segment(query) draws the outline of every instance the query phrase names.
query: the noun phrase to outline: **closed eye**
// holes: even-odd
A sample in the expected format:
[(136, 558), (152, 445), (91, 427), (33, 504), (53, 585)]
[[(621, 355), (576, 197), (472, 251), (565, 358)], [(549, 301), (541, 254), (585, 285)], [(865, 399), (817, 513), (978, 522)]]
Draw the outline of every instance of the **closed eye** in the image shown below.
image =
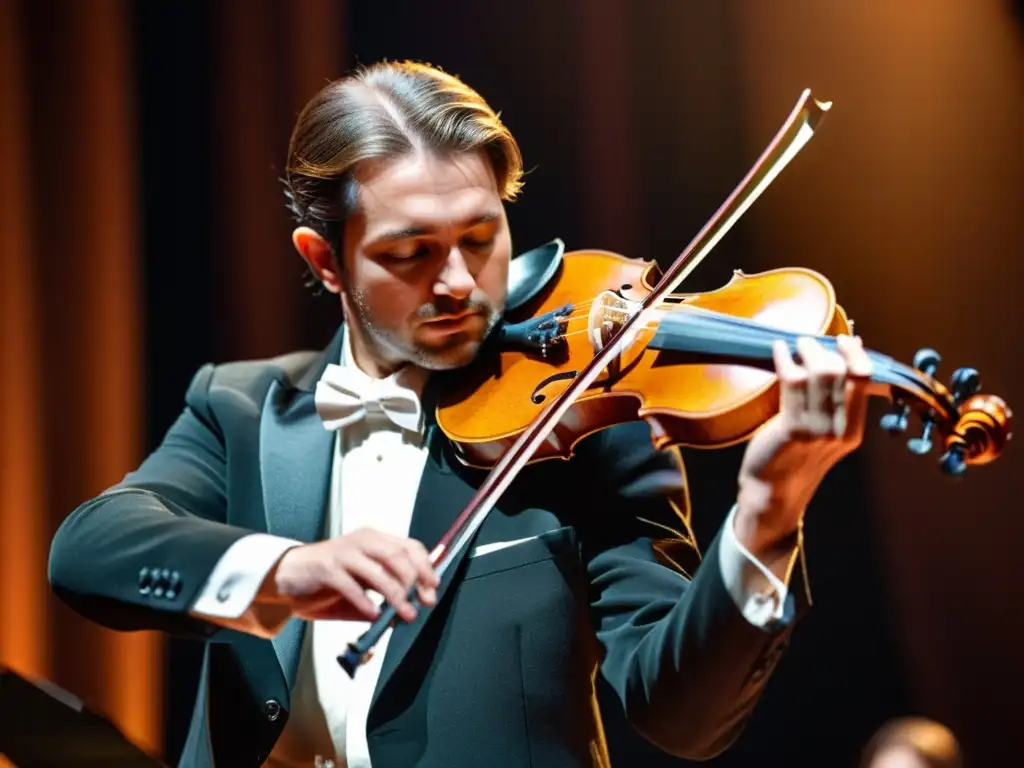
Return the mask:
[(425, 246), (421, 245), (410, 252), (393, 251), (381, 253), (380, 257), (385, 259), (399, 261), (404, 261), (423, 258), (430, 254), (430, 249)]
[(491, 246), (495, 241), (495, 237), (491, 236), (490, 238), (480, 240), (473, 238), (464, 238), (462, 241), (462, 245), (466, 247), (480, 249)]
[[(405, 261), (422, 259), (431, 255), (434, 251), (430, 244), (418, 243), (412, 250), (398, 249), (380, 253), (378, 257), (392, 261)], [(488, 237), (483, 238), (466, 236), (460, 240), (460, 247), (473, 251), (483, 251), (492, 247), (496, 240), (497, 233), (495, 232)]]

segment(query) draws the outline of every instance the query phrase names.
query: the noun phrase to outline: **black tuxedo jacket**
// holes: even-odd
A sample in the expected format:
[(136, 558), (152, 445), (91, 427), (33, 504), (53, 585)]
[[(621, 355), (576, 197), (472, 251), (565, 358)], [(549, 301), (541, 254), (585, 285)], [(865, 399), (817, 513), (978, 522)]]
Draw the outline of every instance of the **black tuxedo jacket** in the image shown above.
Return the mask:
[[(804, 602), (794, 582), (783, 621), (764, 631), (749, 624), (737, 609), (720, 576), (717, 537), (696, 569), (683, 564), (695, 551), (682, 516), (687, 494), (677, 452), (655, 452), (645, 423), (635, 423), (596, 433), (580, 443), (573, 459), (543, 461), (523, 471), (479, 530), (472, 545), (525, 538), (529, 541), (477, 557), (462, 557), (445, 573), (436, 607), (393, 632), (366, 726), (374, 768), (513, 766), (606, 766), (608, 759), (595, 699), (595, 674), (602, 673), (617, 694), (632, 725), (666, 752), (693, 759), (709, 758), (735, 741), (776, 664)], [(286, 722), (305, 621), (291, 620), (273, 640), (221, 629), (187, 613), (217, 561), (237, 539), (257, 530), (309, 542), (319, 538), (327, 508), (333, 434), (324, 429), (314, 406), (314, 387), (327, 363), (338, 360), (343, 328), (326, 350), (201, 368), (188, 389), (185, 408), (157, 450), (121, 482), (73, 511), (51, 542), (50, 581), (57, 595), (81, 614), (106, 627), (122, 630), (154, 629), (207, 640), (200, 686), (181, 766), (258, 766), (266, 759)], [(409, 533), (431, 549), (468, 501), (486, 473), (461, 466), (440, 430), (430, 428), (429, 452)]]

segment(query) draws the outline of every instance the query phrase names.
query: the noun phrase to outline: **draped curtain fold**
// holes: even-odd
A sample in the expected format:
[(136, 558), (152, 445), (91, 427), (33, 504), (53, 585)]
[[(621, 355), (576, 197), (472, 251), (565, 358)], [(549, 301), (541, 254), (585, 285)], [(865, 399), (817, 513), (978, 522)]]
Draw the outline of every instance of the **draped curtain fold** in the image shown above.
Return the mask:
[(45, 569), (49, 538), (64, 516), (79, 502), (118, 481), (138, 459), (144, 428), (144, 372), (139, 364), (143, 318), (139, 304), (138, 189), (130, 18), (126, 4), (110, 1), (92, 4), (66, 3), (44, 8), (24, 2), (8, 2), (3, 11), (2, 126), (0, 135), (2, 263), (3, 394), (0, 400), (3, 480), (0, 487), (3, 532), (0, 589), (2, 662), (27, 675), (51, 679), (76, 693), (121, 725), (127, 736), (147, 750), (160, 750), (162, 676), (159, 638), (149, 633), (119, 634), (86, 624), (60, 607), (49, 594)]
[[(110, 719), (137, 745), (155, 754), (164, 754), (165, 638), (150, 632), (116, 633), (86, 622), (52, 598), (47, 581), (48, 540), (73, 507), (118, 481), (141, 461), (168, 425), (147, 395), (161, 370), (146, 368), (148, 324), (162, 321), (147, 316), (145, 274), (153, 255), (145, 250), (161, 217), (146, 214), (142, 201), (148, 188), (163, 183), (146, 166), (140, 115), (142, 102), (166, 98), (139, 80), (137, 7), (127, 0), (45, 2), (5, 0), (0, 15), (0, 299), (0, 663), (30, 678), (52, 680)], [(276, 353), (300, 344), (301, 269), (288, 243), (289, 223), (277, 179), (284, 160), (289, 128), (303, 102), (342, 67), (344, 5), (336, 0), (317, 0), (300, 4), (220, 2), (203, 11), (225, 44), (209, 48), (217, 131), (207, 126), (211, 166), (195, 168), (200, 184), (215, 188), (218, 239), (209, 246), (223, 255), (217, 316), (234, 318), (214, 345), (222, 358)], [(279, 46), (282, 31), (287, 38), (288, 66), (265, 52)], [(187, 199), (169, 217), (192, 216)]]

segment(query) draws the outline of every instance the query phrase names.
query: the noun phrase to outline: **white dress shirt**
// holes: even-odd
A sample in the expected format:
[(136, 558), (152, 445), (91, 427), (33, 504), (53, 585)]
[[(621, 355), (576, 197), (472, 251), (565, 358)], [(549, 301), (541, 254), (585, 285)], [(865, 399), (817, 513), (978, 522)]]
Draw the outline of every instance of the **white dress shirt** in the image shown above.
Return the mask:
[[(368, 621), (311, 621), (304, 634), (288, 723), (265, 765), (275, 768), (371, 768), (366, 732), (368, 710), (390, 636), (390, 630), (382, 637), (370, 659), (360, 667), (352, 680), (335, 660), (345, 647), (369, 627)], [(325, 525), (324, 537), (340, 536), (362, 527), (373, 527), (397, 536), (407, 536), (426, 455), (422, 432), (399, 428), (382, 413), (371, 412), (363, 419), (337, 430), (331, 480), (330, 506)], [(255, 599), (265, 576), (286, 550), (302, 542), (256, 532), (237, 541), (219, 560), (191, 611), (216, 624), (272, 638), (290, 617), (278, 607), (260, 606)], [(733, 527), (734, 506), (725, 523), (720, 552), (721, 574), (729, 592), (747, 620), (759, 627), (781, 617), (794, 556), (780, 559), (769, 568), (755, 559), (737, 540)], [(426, 373), (409, 367), (391, 377), (398, 383), (420, 395)], [(357, 370), (346, 333), (340, 364)], [(494, 545), (471, 553), (479, 557), (499, 547)], [(370, 593), (379, 605), (381, 596)]]

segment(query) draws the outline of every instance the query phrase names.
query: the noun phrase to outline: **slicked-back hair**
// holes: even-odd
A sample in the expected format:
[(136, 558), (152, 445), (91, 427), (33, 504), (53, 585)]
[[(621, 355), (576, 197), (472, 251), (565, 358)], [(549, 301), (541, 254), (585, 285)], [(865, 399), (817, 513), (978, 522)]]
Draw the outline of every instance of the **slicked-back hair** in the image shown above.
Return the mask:
[(502, 200), (515, 200), (522, 186), (523, 166), (519, 146), (498, 115), (479, 94), (456, 77), (432, 65), (412, 61), (384, 62), (362, 67), (322, 88), (301, 111), (289, 143), (284, 184), (288, 206), (297, 226), (309, 226), (337, 250), (344, 224), (358, 208), (358, 191), (353, 172), (362, 163), (406, 155), (419, 150), (448, 154), (483, 151), (491, 163)]

